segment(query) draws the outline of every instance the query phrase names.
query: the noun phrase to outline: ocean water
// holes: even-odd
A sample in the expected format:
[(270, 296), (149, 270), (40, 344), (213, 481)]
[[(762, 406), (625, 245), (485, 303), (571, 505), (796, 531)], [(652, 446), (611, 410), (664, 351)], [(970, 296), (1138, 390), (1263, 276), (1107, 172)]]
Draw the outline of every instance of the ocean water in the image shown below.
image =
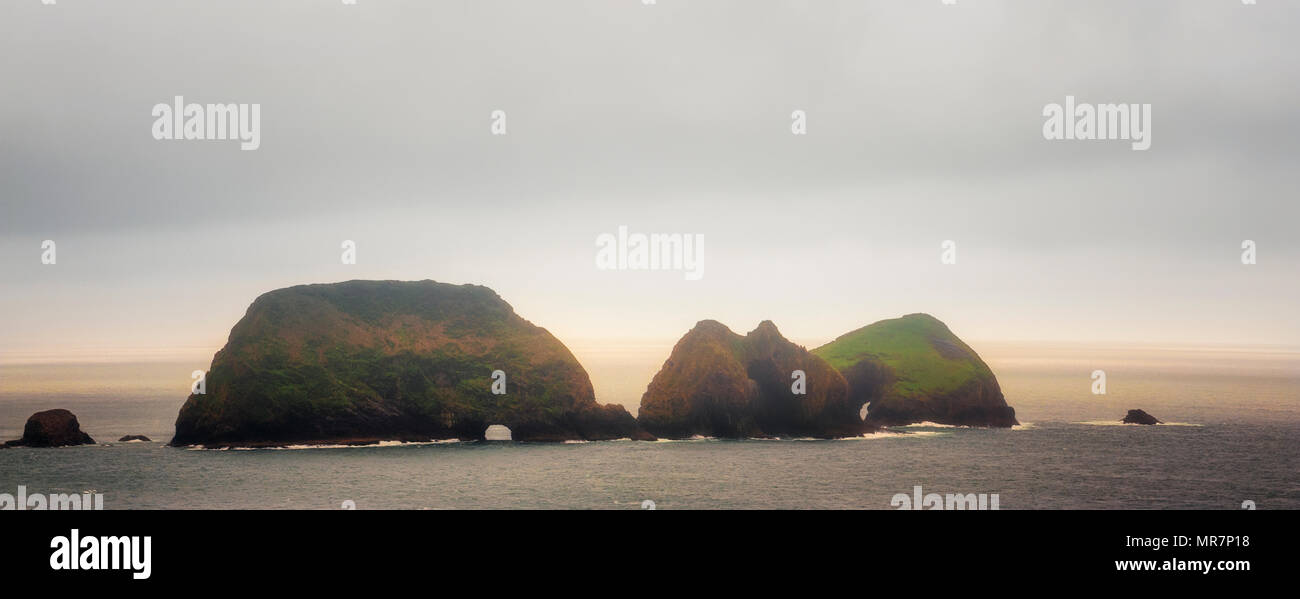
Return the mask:
[[(359, 509), (571, 508), (580, 509), (640, 509), (647, 499), (658, 509), (888, 509), (895, 493), (998, 494), (1000, 509), (1240, 509), (1247, 500), (1260, 509), (1300, 509), (1300, 352), (1284, 349), (1125, 348), (1009, 344), (977, 346), (995, 371), (1023, 426), (1006, 431), (916, 424), (857, 439), (732, 441), (706, 439), (652, 443), (625, 441), (559, 444), (451, 443), (213, 451), (166, 447), (176, 413), (186, 394), (192, 363), (0, 364), (0, 439), (17, 438), (28, 414), (57, 406), (72, 410), (99, 445), (69, 448), (0, 450), (0, 493), (14, 493), (20, 484), (30, 493), (101, 493), (107, 509), (201, 508), (338, 509), (348, 500)], [(591, 373), (600, 400), (635, 406), (641, 390), (666, 353), (652, 347), (643, 352), (611, 351), (607, 362), (597, 350), (576, 351)], [(1169, 424), (1151, 427), (1117, 424), (1130, 408), (1142, 408)], [(1106, 371), (1107, 394), (1093, 395), (1091, 372)], [(148, 434), (154, 443), (116, 443), (125, 434)]]

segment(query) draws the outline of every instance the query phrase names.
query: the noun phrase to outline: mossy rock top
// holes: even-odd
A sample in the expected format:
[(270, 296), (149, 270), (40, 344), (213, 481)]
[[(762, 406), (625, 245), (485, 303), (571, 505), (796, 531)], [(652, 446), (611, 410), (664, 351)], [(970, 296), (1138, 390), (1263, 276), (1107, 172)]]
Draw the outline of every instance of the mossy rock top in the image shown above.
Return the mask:
[[(272, 445), (293, 442), (370, 442), (379, 440), (480, 439), (489, 424), (509, 426), (516, 440), (604, 439), (634, 436), (636, 423), (622, 407), (597, 405), (589, 376), (567, 348), (547, 331), (522, 318), (492, 290), (478, 285), (456, 285), (427, 281), (356, 281), (298, 286), (272, 291), (257, 298), (231, 332), (228, 344), (217, 353), (206, 378), (206, 393), (189, 396), (178, 417), (173, 445)], [(506, 394), (492, 393), (493, 371), (505, 373)]]
[(1010, 426), (1015, 425), (1014, 410), (1007, 406), (996, 377), (976, 352), (949, 330), (944, 323), (930, 315), (917, 313), (874, 323), (845, 334), (813, 351), (842, 373), (849, 382), (854, 400), (869, 405), (869, 418), (879, 424), (905, 424), (924, 421), (973, 426)]

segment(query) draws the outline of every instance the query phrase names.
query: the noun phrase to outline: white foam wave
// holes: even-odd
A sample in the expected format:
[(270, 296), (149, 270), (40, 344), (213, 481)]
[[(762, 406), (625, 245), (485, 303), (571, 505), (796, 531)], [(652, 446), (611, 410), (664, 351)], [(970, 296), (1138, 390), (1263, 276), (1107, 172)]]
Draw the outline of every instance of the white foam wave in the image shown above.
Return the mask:
[(685, 439), (673, 439), (659, 438), (654, 442), (661, 443), (690, 442), (712, 441), (716, 441), (717, 437), (712, 437), (699, 435), (695, 435)]
[(434, 445), (462, 443), (460, 439), (443, 439), (441, 440), (419, 441), (408, 442), (396, 440), (388, 440), (370, 444), (292, 444), (283, 446), (263, 447), (207, 447), (200, 445), (185, 446), (185, 449), (191, 451), (244, 451), (267, 450), (301, 450), (324, 449), (351, 449), (385, 447)]
[(880, 431), (881, 432), (871, 433), (855, 437), (846, 437), (838, 440), (848, 441), (867, 440), (902, 438), (920, 438), (950, 436), (951, 432), (935, 431), (912, 431), (902, 432)]

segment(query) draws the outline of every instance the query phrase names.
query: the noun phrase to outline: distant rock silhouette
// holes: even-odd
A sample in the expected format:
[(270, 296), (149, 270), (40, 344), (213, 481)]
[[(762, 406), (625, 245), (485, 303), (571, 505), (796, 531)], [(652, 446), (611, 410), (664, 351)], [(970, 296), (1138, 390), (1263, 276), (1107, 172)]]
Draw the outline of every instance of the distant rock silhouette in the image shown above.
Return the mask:
[(117, 440), (120, 442), (130, 442), (135, 441), (148, 442), (153, 441), (148, 437), (144, 435), (126, 435)]
[(26, 422), (22, 438), (4, 444), (13, 447), (19, 446), (36, 447), (55, 447), (94, 444), (95, 442), (89, 435), (81, 431), (76, 416), (66, 409), (53, 409), (33, 414)]
[(1150, 425), (1163, 423), (1141, 409), (1130, 409), (1121, 421), (1126, 424), (1135, 424)]

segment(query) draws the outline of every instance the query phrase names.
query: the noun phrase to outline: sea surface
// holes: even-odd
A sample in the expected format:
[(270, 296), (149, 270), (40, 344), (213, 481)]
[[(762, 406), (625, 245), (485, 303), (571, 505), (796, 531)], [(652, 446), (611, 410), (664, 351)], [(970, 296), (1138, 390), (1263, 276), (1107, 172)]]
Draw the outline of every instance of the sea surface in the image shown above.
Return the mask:
[[(309, 447), (226, 451), (167, 447), (176, 413), (187, 394), (192, 361), (117, 363), (13, 363), (0, 365), (0, 439), (18, 438), (27, 415), (56, 406), (72, 410), (99, 445), (68, 448), (0, 450), (0, 493), (86, 493), (102, 493), (106, 509), (209, 508), (272, 509), (339, 509), (348, 501), (360, 509), (572, 508), (581, 509), (642, 509), (650, 500), (656, 509), (891, 509), (893, 495), (921, 493), (997, 494), (1000, 509), (1240, 509), (1249, 501), (1258, 509), (1300, 509), (1300, 351), (1281, 348), (1124, 348), (1039, 344), (975, 345), (993, 369), (1023, 425), (1006, 431), (915, 424), (856, 439), (629, 441), (553, 444), (447, 442), (359, 447)], [(640, 393), (668, 353), (665, 347), (574, 349), (592, 375), (599, 401), (622, 403), (634, 411)], [(1118, 421), (1130, 408), (1142, 408), (1168, 424), (1153, 426), (1120, 425)], [(1106, 395), (1092, 394), (1094, 369), (1107, 372)], [(153, 443), (117, 443), (125, 434), (146, 434)]]

